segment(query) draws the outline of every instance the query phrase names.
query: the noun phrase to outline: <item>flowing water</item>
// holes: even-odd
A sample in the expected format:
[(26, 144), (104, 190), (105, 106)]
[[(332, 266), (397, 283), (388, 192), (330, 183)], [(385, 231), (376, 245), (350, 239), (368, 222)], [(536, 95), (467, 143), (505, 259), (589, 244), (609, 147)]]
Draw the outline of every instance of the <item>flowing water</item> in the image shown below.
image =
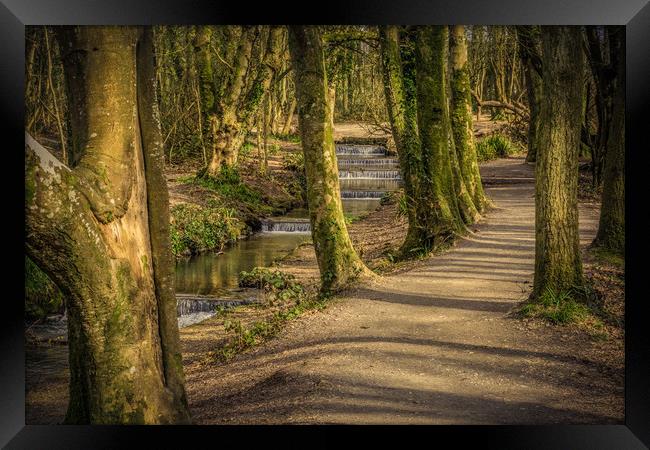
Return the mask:
[(239, 273), (244, 270), (248, 271), (257, 266), (269, 266), (275, 259), (286, 255), (298, 245), (303, 242), (310, 239), (309, 235), (294, 233), (260, 233), (247, 239), (236, 242), (221, 254), (204, 254), (195, 256), (187, 260), (178, 262), (176, 266), (176, 290), (178, 294), (207, 295), (228, 298), (232, 297), (241, 298), (237, 290)]
[[(220, 254), (203, 254), (176, 263), (177, 312), (180, 328), (202, 321), (214, 315), (217, 309), (256, 301), (257, 294), (255, 290), (238, 288), (238, 276), (241, 271), (248, 271), (257, 266), (269, 266), (275, 260), (286, 255), (298, 245), (309, 240), (311, 230), (308, 218), (308, 210), (295, 210), (281, 218), (275, 218), (264, 221), (261, 233), (237, 242)], [(381, 198), (388, 192), (398, 189), (401, 184), (397, 159), (386, 156), (386, 147), (375, 145), (355, 145), (336, 145), (338, 158), (341, 194), (344, 212), (353, 215), (359, 215), (375, 210)], [(67, 344), (67, 321), (65, 317), (58, 316), (30, 326), (27, 332), (37, 337), (39, 341), (55, 340), (60, 343), (52, 345), (26, 345), (26, 364), (27, 386), (42, 389), (51, 379), (68, 379)]]

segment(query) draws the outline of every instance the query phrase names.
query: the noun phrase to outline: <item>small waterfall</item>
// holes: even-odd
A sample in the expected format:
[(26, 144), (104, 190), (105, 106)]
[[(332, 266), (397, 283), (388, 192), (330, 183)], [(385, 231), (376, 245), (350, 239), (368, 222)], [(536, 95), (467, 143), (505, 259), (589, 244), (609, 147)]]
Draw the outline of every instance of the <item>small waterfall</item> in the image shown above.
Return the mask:
[(287, 220), (277, 221), (268, 220), (262, 222), (262, 232), (281, 232), (304, 233), (311, 233), (311, 225), (309, 220), (304, 220), (297, 219), (292, 221)]
[(397, 180), (401, 179), (400, 174), (398, 170), (339, 170), (339, 178), (344, 179), (352, 178), (353, 179), (380, 179)]
[(358, 200), (375, 199), (379, 199), (383, 197), (388, 191), (341, 191), (341, 195), (342, 199), (349, 199), (353, 200), (360, 199)]
[(340, 187), (342, 191), (355, 191), (359, 190), (364, 191), (390, 191), (399, 189), (402, 183), (401, 179), (390, 179), (380, 178), (370, 179), (340, 178)]
[(336, 155), (369, 155), (386, 156), (386, 148), (381, 146), (373, 145), (356, 145), (336, 144)]
[(232, 307), (252, 303), (252, 299), (231, 300), (201, 297), (202, 296), (180, 295), (177, 294), (177, 316), (183, 316), (191, 314), (206, 312), (211, 313), (215, 312), (218, 307)]
[(346, 167), (355, 166), (364, 167), (368, 166), (372, 167), (379, 166), (387, 166), (392, 168), (398, 166), (398, 160), (393, 158), (377, 158), (375, 159), (339, 159), (338, 162), (339, 167)]

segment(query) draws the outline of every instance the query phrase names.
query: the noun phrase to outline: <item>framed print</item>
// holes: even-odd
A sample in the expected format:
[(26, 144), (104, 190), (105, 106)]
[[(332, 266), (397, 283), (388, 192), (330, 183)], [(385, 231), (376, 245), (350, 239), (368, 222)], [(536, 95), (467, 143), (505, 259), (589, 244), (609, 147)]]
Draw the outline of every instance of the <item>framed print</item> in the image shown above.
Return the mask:
[(6, 266), (23, 273), (22, 293), (10, 295), (2, 340), (2, 444), (10, 448), (121, 448), (141, 437), (156, 446), (175, 447), (227, 438), (246, 443), (260, 433), (285, 441), (287, 433), (307, 433), (299, 442), (336, 445), (339, 433), (357, 435), (398, 433), (492, 448), (648, 448), (648, 339), (643, 320), (643, 206), (631, 206), (642, 196), (644, 121), (648, 98), (650, 7), (642, 0), (620, 3), (551, 0), (547, 2), (339, 2), (323, 4), (317, 14), (298, 4), (249, 5), (230, 2), (4, 1), (0, 9), (4, 67), (2, 74), (7, 169), (4, 187), (11, 208), (6, 219), (25, 242)]

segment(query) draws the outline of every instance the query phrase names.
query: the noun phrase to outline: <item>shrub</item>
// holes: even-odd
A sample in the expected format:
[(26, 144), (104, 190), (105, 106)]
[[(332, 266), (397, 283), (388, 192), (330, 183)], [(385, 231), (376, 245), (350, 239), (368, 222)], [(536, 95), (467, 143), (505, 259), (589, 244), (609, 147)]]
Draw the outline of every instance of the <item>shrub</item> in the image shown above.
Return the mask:
[(492, 160), (497, 158), (496, 152), (494, 148), (486, 139), (482, 140), (477, 142), (476, 144), (477, 158), (480, 162)]
[(284, 272), (263, 267), (255, 267), (250, 272), (242, 271), (239, 275), (239, 287), (249, 287), (263, 289), (274, 289), (279, 290), (288, 288), (295, 283), (295, 278), (293, 275), (284, 273)]
[(288, 183), (288, 192), (297, 200), (300, 205), (307, 205), (307, 184), (303, 152), (296, 152), (288, 154), (284, 157), (283, 164), (284, 169), (294, 173), (294, 179)]
[(283, 167), (287, 170), (295, 172), (304, 172), (305, 168), (304, 161), (304, 156), (302, 152), (296, 152), (292, 153), (288, 153), (284, 158), (283, 163)]
[(494, 134), (487, 139), (490, 144), (494, 149), (495, 152), (498, 157), (506, 157), (513, 153), (514, 153), (514, 146), (512, 142), (505, 136), (500, 134)]
[(496, 133), (477, 142), (476, 145), (477, 157), (479, 161), (487, 161), (502, 157), (507, 157), (515, 152), (516, 148), (509, 138), (501, 134)]
[(244, 227), (242, 223), (235, 217), (232, 209), (224, 207), (209, 207), (205, 208), (192, 204), (182, 204), (174, 206), (171, 210), (171, 221), (170, 227), (172, 250), (175, 256), (191, 255), (206, 251), (222, 251), (226, 243), (236, 240), (240, 235)]
[(280, 271), (262, 267), (255, 267), (251, 272), (241, 271), (239, 277), (239, 287), (249, 287), (263, 289), (270, 295), (268, 298), (269, 303), (273, 304), (274, 300), (278, 299), (283, 301), (292, 300), (300, 302), (305, 293), (303, 286), (295, 280), (294, 276)]

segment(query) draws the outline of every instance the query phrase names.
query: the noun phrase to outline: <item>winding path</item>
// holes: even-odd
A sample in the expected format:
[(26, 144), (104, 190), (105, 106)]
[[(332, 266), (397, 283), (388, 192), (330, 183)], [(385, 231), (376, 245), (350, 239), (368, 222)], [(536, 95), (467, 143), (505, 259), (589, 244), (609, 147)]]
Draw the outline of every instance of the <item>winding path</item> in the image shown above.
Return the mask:
[[(388, 276), (350, 292), (323, 311), (295, 320), (279, 337), (250, 352), (236, 357), (231, 363), (188, 374), (188, 393), (195, 423), (365, 423), (492, 424), (623, 423), (623, 388), (620, 370), (596, 361), (603, 348), (575, 331), (512, 318), (511, 311), (528, 294), (533, 272), (534, 244), (534, 192), (532, 168), (518, 159), (505, 159), (483, 165), (481, 169), (494, 207), (472, 233), (444, 255), (430, 258), (408, 272)], [(597, 209), (580, 207), (581, 238), (585, 246), (594, 236), (597, 224)]]

